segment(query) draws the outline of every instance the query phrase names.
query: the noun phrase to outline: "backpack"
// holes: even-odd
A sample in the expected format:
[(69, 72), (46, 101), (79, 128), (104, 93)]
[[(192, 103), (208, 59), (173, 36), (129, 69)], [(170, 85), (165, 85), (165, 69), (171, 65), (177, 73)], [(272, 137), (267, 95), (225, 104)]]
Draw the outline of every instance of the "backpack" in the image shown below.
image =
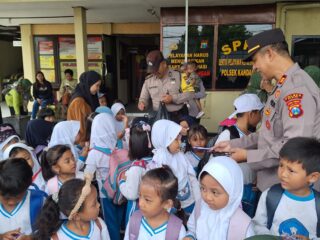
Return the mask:
[[(267, 219), (267, 228), (269, 229), (271, 228), (275, 212), (282, 197), (284, 190), (281, 186), (281, 184), (276, 184), (271, 187), (267, 193), (266, 199)], [(317, 220), (317, 237), (320, 237), (320, 220), (319, 222), (320, 216), (320, 193), (313, 189), (315, 200), (316, 210), (318, 222)]]
[(109, 163), (109, 168), (106, 179), (103, 183), (103, 187), (104, 191), (109, 199), (112, 199), (113, 203), (117, 205), (120, 205), (126, 201), (126, 200), (120, 191), (119, 186), (120, 181), (123, 177), (126, 171), (130, 167), (132, 162), (130, 160), (128, 156), (128, 150), (124, 149), (116, 149), (112, 151), (111, 150), (106, 148), (101, 148), (96, 146), (92, 149), (94, 149), (103, 153), (109, 156), (110, 156)]
[(0, 143), (4, 142), (7, 138), (13, 135), (17, 135), (17, 133), (12, 125), (8, 123), (2, 123), (4, 124), (0, 124)]
[[(183, 224), (181, 219), (172, 214), (170, 214), (170, 215), (167, 226), (165, 240), (178, 240), (179, 238), (180, 230)], [(133, 214), (130, 219), (129, 228), (129, 240), (136, 240), (138, 239), (141, 222), (143, 216), (140, 210), (136, 210)]]
[[(99, 229), (101, 233), (102, 229), (102, 226), (99, 220), (99, 219), (98, 217), (95, 221), (95, 223)], [(52, 240), (59, 240), (59, 238), (57, 234), (58, 233), (54, 233), (51, 237)]]
[[(228, 230), (227, 236), (227, 240), (241, 240), (246, 238), (246, 234), (248, 229), (251, 222), (251, 218), (239, 208), (238, 207), (236, 211), (235, 212), (231, 217)], [(197, 227), (197, 221), (200, 216), (201, 212), (201, 201), (197, 201), (195, 205), (194, 211), (195, 221), (195, 227)]]
[(31, 189), (27, 190), (30, 191), (30, 219), (32, 230), (35, 231), (35, 224), (38, 216), (42, 208), (44, 203), (44, 199), (48, 198), (47, 197), (47, 194), (44, 192), (40, 190), (36, 190)]

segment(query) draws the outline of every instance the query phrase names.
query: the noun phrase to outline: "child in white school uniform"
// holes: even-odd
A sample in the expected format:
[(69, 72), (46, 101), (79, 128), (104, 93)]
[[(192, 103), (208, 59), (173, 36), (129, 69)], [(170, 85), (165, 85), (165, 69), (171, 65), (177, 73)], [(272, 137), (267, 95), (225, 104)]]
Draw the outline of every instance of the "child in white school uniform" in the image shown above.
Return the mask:
[(106, 113), (99, 113), (93, 120), (91, 130), (90, 149), (86, 163), (85, 173), (96, 173), (96, 178), (99, 188), (100, 204), (101, 202), (103, 213), (104, 219), (108, 227), (109, 232), (111, 240), (120, 240), (120, 229), (123, 215), (125, 210), (125, 206), (120, 206), (113, 204), (112, 199), (109, 199), (105, 190), (104, 189), (103, 184), (107, 177), (109, 169), (109, 162), (112, 151), (116, 148), (117, 138), (115, 125), (115, 121), (113, 115)]
[[(133, 214), (127, 226), (124, 240), (156, 240), (160, 239), (173, 240), (178, 240), (182, 239), (186, 232), (183, 222), (185, 216), (179, 202), (176, 198), (178, 191), (178, 181), (172, 171), (168, 166), (164, 165), (163, 167), (150, 170), (143, 177), (140, 186), (140, 192), (139, 203), (140, 209)], [(176, 216), (169, 213), (172, 208), (177, 209)], [(179, 215), (182, 219), (177, 218)]]
[(26, 237), (32, 233), (34, 224), (44, 202), (45, 194), (42, 192), (28, 189), (32, 182), (33, 171), (25, 159), (19, 158), (13, 158), (0, 162), (0, 239), (16, 239), (19, 237)]
[(115, 120), (115, 124), (117, 135), (118, 140), (117, 143), (117, 147), (120, 149), (128, 149), (128, 144), (125, 137), (126, 129), (128, 129), (129, 125), (128, 124), (128, 117), (127, 117), (125, 108), (123, 104), (119, 102), (112, 104), (111, 110), (113, 113)]
[(71, 151), (70, 147), (66, 145), (55, 145), (42, 153), (42, 157), (41, 161), (43, 177), (47, 182), (46, 186), (45, 191), (49, 196), (59, 191), (62, 185), (67, 181), (74, 178), (78, 178), (83, 179), (83, 172), (77, 171), (75, 158)]
[[(86, 239), (103, 240), (110, 240), (109, 234), (106, 225), (102, 219), (98, 217), (100, 208), (100, 205), (97, 200), (97, 190), (91, 183), (92, 175), (86, 175), (85, 180), (77, 179), (73, 179), (66, 182), (61, 188), (58, 193), (51, 195), (47, 200), (42, 210), (38, 220), (34, 238), (38, 240), (50, 239), (55, 240), (82, 240)], [(68, 218), (61, 221), (60, 217), (61, 213)]]
[(269, 234), (282, 237), (281, 239), (301, 240), (314, 239), (320, 239), (320, 227), (319, 223), (320, 219), (320, 193), (313, 189), (313, 184), (319, 180), (320, 176), (320, 141), (312, 138), (296, 137), (287, 141), (279, 152), (280, 160), (278, 170), (278, 177), (281, 183), (273, 186), (263, 192), (260, 199), (255, 217), (253, 219), (255, 234)]
[(17, 135), (11, 135), (5, 139), (0, 145), (0, 160), (4, 160), (3, 154), (6, 149), (7, 148), (12, 144), (20, 142), (20, 137)]
[(133, 125), (130, 129), (129, 150), (129, 157), (132, 162), (132, 164), (125, 174), (125, 179), (120, 181), (120, 191), (128, 201), (127, 205), (126, 220), (126, 224), (134, 211), (138, 209), (137, 201), (139, 197), (139, 189), (141, 178), (145, 173), (147, 164), (152, 160), (151, 153), (152, 148), (151, 139), (151, 126), (143, 121), (139, 121)]
[(11, 145), (5, 150), (3, 155), (5, 159), (10, 158), (22, 158), (26, 160), (29, 165), (32, 169), (33, 172), (32, 183), (31, 187), (36, 189), (39, 190), (44, 191), (45, 189), (46, 183), (44, 179), (42, 174), (42, 170), (38, 160), (34, 154), (31, 147), (28, 146), (23, 143), (16, 143)]
[(208, 134), (206, 128), (203, 126), (198, 124), (191, 126), (191, 127), (188, 132), (188, 141), (185, 155), (197, 174), (199, 173), (198, 168), (198, 166), (201, 160), (205, 155), (206, 152), (202, 150), (197, 150), (196, 147), (206, 147)]
[(152, 161), (147, 168), (150, 169), (160, 167), (163, 165), (168, 165), (172, 170), (175, 175), (178, 179), (178, 185), (179, 185), (177, 198), (180, 200), (182, 208), (188, 213), (191, 213), (193, 209), (195, 201), (200, 198), (200, 191), (198, 183), (195, 172), (191, 165), (184, 155), (180, 150), (180, 141), (181, 137), (180, 133), (182, 129), (182, 127), (174, 122), (167, 120), (162, 119), (155, 122), (152, 129), (152, 141), (154, 148), (154, 155)]
[(228, 157), (221, 156), (219, 157), (211, 158), (207, 164), (204, 167), (199, 175), (200, 186), (201, 190), (201, 200), (197, 202), (195, 208), (188, 221), (188, 233), (184, 240), (192, 240), (196, 239), (201, 240), (242, 240), (255, 234), (251, 225), (251, 219), (242, 211), (240, 207), (243, 190), (242, 173), (240, 168), (235, 161)]
[[(215, 143), (216, 144), (222, 141), (228, 141), (236, 138), (240, 138), (256, 131), (257, 126), (261, 120), (262, 116), (261, 111), (264, 107), (264, 105), (256, 94), (243, 94), (234, 100), (235, 111), (227, 118), (231, 119), (236, 117), (236, 121), (235, 125), (228, 127), (223, 131), (221, 133)], [(255, 182), (256, 174), (247, 163), (240, 163), (239, 165), (243, 172), (244, 180), (244, 184), (251, 184)]]
[(74, 156), (74, 157), (77, 161), (77, 168), (78, 170), (83, 168), (88, 153), (89, 147), (90, 146), (85, 146), (81, 147), (79, 144), (79, 140), (80, 136), (79, 132), (80, 130), (80, 123), (81, 122), (72, 120), (70, 121), (63, 121), (56, 124), (53, 130), (50, 141), (48, 145), (49, 148), (53, 147), (53, 146), (62, 144), (67, 145), (69, 146)]

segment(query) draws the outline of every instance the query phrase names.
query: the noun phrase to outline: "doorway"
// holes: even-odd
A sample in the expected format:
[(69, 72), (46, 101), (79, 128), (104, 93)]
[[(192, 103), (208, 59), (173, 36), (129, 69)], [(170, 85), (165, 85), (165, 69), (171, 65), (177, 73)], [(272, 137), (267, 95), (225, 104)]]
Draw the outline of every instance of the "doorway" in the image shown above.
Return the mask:
[(147, 53), (151, 51), (156, 49), (160, 49), (160, 35), (150, 35), (146, 36), (116, 36), (117, 48), (117, 67), (118, 77), (117, 81), (118, 91), (118, 99), (122, 101), (127, 107), (127, 112), (132, 112), (137, 110), (136, 107), (140, 94), (146, 75), (147, 64), (146, 63), (146, 57)]

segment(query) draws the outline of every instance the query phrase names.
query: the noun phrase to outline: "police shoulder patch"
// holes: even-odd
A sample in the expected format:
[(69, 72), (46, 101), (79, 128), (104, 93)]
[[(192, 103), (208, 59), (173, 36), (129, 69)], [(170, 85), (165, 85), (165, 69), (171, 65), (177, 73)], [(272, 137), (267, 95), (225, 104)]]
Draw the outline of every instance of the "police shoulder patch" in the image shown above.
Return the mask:
[(288, 108), (289, 113), (289, 117), (292, 118), (298, 118), (303, 115), (303, 111), (301, 103), (303, 96), (303, 94), (301, 93), (294, 93), (287, 95), (283, 100), (285, 101)]

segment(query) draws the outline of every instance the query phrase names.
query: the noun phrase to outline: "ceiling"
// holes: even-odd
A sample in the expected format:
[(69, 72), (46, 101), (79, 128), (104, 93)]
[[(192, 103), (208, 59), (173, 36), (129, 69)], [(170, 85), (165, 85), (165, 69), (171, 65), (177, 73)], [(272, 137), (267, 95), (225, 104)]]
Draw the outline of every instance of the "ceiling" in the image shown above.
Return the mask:
[[(87, 21), (90, 23), (96, 23), (109, 22), (113, 23), (130, 22), (158, 22), (160, 9), (162, 7), (183, 7), (185, 4), (185, 0), (0, 0), (0, 25), (9, 26), (23, 24), (60, 23), (73, 23), (73, 11), (72, 7), (78, 6), (82, 6), (88, 9), (87, 14)], [(278, 0), (189, 0), (189, 6), (209, 6), (232, 5), (265, 4), (278, 2)], [(154, 9), (156, 14), (154, 15), (150, 14), (151, 10), (147, 9)]]
[[(0, 0), (0, 39), (12, 39), (17, 38), (20, 34), (18, 26), (21, 24), (37, 24), (60, 23), (73, 23), (73, 7), (80, 6), (87, 8), (87, 23), (109, 23), (152, 22), (159, 22), (160, 8), (167, 7), (184, 7), (186, 0)], [(278, 0), (189, 0), (189, 6), (210, 6), (233, 5), (263, 4), (279, 2)], [(305, 2), (300, 0), (299, 2)]]

